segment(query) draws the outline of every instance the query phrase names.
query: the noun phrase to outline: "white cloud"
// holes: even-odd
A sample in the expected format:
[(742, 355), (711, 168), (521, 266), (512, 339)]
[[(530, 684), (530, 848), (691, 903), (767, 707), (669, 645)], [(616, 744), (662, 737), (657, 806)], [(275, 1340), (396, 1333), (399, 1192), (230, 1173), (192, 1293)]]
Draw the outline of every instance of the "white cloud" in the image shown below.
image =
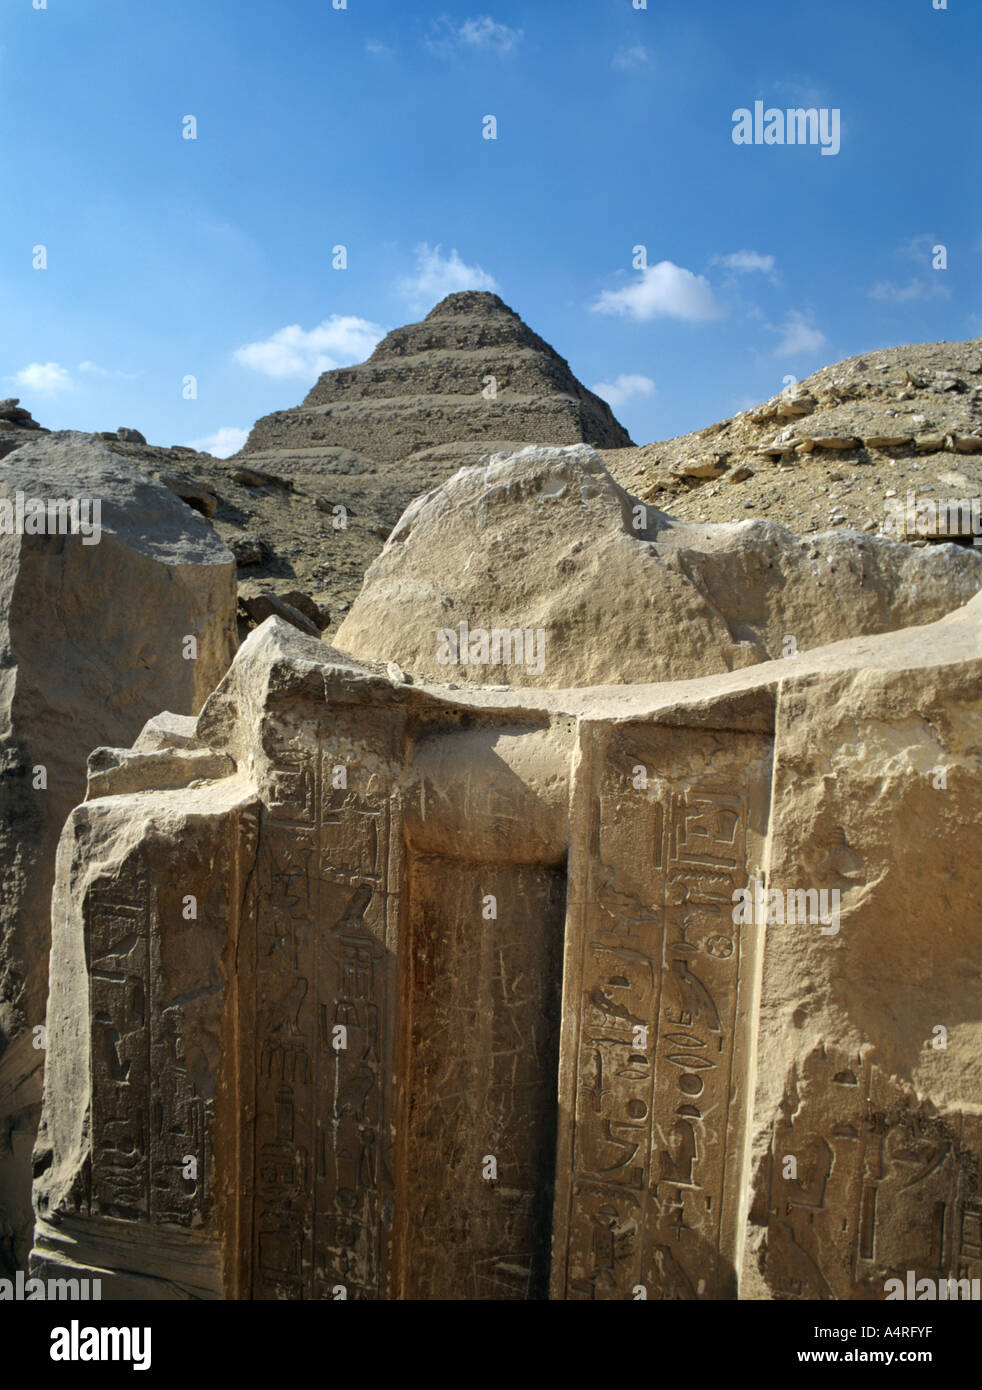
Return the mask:
[(722, 317), (722, 311), (716, 303), (711, 286), (705, 278), (666, 260), (642, 270), (640, 279), (622, 289), (603, 292), (591, 308), (598, 312), (624, 315), (643, 322), (661, 316), (695, 322)]
[(503, 57), (514, 52), (523, 37), (523, 31), (498, 22), (489, 16), (485, 15), (477, 18), (467, 19), (458, 24), (445, 15), (433, 23), (431, 36), (426, 40), (426, 46), (434, 53), (445, 58), (464, 49), (489, 51)]
[(400, 283), (400, 293), (415, 307), (430, 307), (451, 293), (468, 290), (498, 291), (500, 287), (493, 277), (479, 266), (467, 266), (454, 248), (448, 257), (443, 257), (440, 245), (432, 247), (424, 243), (416, 248), (416, 275), (404, 278)]
[(614, 56), (611, 64), (615, 69), (628, 70), (646, 66), (650, 63), (649, 55), (644, 45), (635, 45), (619, 50)]
[(107, 369), (91, 361), (82, 361), (77, 370), (105, 378), (116, 378), (132, 380), (137, 378), (137, 373), (129, 373), (116, 369)]
[(643, 374), (629, 373), (618, 375), (614, 383), (600, 382), (591, 387), (592, 391), (610, 404), (613, 408), (618, 408), (636, 396), (649, 397), (655, 392), (655, 382)]
[(237, 427), (221, 427), (213, 434), (200, 439), (188, 442), (186, 446), (219, 458), (227, 458), (236, 453), (244, 446), (249, 434), (249, 430)]
[(247, 344), (235, 350), (235, 361), (273, 378), (315, 378), (325, 371), (366, 359), (385, 333), (378, 325), (359, 317), (333, 315), (309, 331), (295, 324), (280, 329), (265, 340)]
[(52, 361), (47, 363), (32, 363), (23, 369), (7, 378), (23, 389), (41, 394), (53, 394), (74, 389), (75, 384), (67, 370)]
[(905, 285), (898, 285), (891, 282), (879, 282), (869, 292), (869, 297), (877, 300), (900, 303), (916, 300), (947, 299), (951, 297), (951, 290), (939, 279), (932, 281), (915, 278)]
[(899, 245), (895, 253), (899, 258), (924, 262), (930, 262), (934, 252), (934, 248), (939, 242), (938, 235), (923, 233), (912, 237)]
[(365, 51), (370, 54), (376, 56), (388, 56), (392, 51), (388, 46), (378, 41), (370, 40), (365, 42)]
[(712, 264), (719, 264), (737, 273), (761, 272), (772, 276), (775, 270), (775, 256), (768, 254), (764, 254), (751, 250), (745, 249), (740, 251), (722, 256), (716, 256), (712, 258)]
[(782, 328), (777, 330), (783, 333), (782, 339), (774, 351), (774, 357), (791, 357), (814, 353), (825, 345), (827, 341), (823, 333), (812, 325), (807, 316), (798, 311), (790, 311)]

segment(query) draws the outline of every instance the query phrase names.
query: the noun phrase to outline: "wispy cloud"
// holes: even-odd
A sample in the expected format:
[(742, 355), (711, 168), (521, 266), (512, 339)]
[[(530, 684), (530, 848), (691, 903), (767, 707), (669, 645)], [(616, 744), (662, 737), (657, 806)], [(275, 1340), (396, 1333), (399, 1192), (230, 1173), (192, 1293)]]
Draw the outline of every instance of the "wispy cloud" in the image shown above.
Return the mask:
[(617, 408), (637, 397), (650, 397), (656, 390), (655, 382), (644, 374), (628, 373), (618, 375), (614, 382), (598, 382), (591, 388), (594, 393), (609, 403), (612, 407)]
[(384, 335), (381, 327), (360, 317), (333, 315), (311, 330), (305, 330), (296, 324), (287, 326), (275, 332), (267, 339), (247, 344), (235, 350), (234, 357), (240, 364), (274, 378), (314, 379), (325, 371), (365, 360)]
[(444, 256), (440, 245), (433, 246), (423, 243), (416, 248), (416, 273), (399, 281), (399, 291), (414, 309), (432, 306), (449, 294), (466, 290), (498, 291), (500, 287), (492, 275), (478, 265), (468, 265), (461, 258), (456, 249), (452, 249), (449, 256)]
[(189, 442), (186, 446), (212, 455), (218, 458), (227, 458), (236, 453), (244, 446), (250, 431), (239, 427), (222, 427), (211, 435)]
[(376, 40), (368, 40), (364, 46), (366, 52), (374, 56), (388, 56), (392, 51), (390, 47)]
[(774, 350), (774, 356), (781, 358), (797, 357), (814, 353), (827, 344), (827, 340), (822, 332), (815, 327), (810, 316), (798, 311), (793, 310), (788, 313), (784, 324), (776, 330), (782, 334), (781, 340)]
[(915, 277), (905, 284), (901, 285), (886, 281), (877, 283), (868, 293), (869, 298), (886, 302), (899, 303), (921, 300), (951, 299), (951, 290), (941, 279), (938, 272), (938, 278), (932, 279)]
[(641, 68), (649, 65), (651, 60), (645, 45), (638, 44), (618, 50), (611, 61), (611, 66), (620, 70), (629, 70)]
[(463, 51), (484, 51), (500, 56), (507, 56), (515, 52), (523, 37), (523, 31), (496, 21), (490, 16), (486, 15), (458, 22), (444, 15), (433, 22), (431, 33), (426, 42), (426, 48), (441, 57), (451, 57)]
[(936, 234), (922, 233), (909, 238), (897, 247), (895, 255), (903, 259), (929, 263), (934, 253), (934, 249), (939, 243), (939, 239)]
[(116, 369), (108, 369), (90, 361), (83, 361), (78, 365), (78, 370), (98, 377), (131, 380), (136, 380), (139, 374), (126, 372)]
[(604, 291), (590, 307), (595, 312), (623, 315), (642, 322), (663, 316), (693, 322), (718, 319), (723, 313), (706, 278), (669, 261), (664, 261), (643, 270), (639, 279), (621, 289)]
[(773, 277), (776, 266), (775, 256), (768, 254), (763, 254), (753, 250), (745, 249), (725, 255), (713, 256), (711, 264), (720, 265), (738, 274), (760, 272)]
[(6, 378), (24, 390), (46, 395), (53, 395), (75, 389), (75, 384), (69, 372), (59, 364), (54, 362), (42, 363), (35, 362)]

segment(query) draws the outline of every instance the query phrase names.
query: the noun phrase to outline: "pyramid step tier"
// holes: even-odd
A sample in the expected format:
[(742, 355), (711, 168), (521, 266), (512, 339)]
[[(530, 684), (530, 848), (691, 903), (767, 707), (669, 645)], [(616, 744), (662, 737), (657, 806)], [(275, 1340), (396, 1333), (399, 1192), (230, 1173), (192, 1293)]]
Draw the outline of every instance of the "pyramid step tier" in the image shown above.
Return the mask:
[(477, 394), (468, 396), (420, 396), (309, 407), (274, 413), (259, 420), (251, 432), (243, 453), (324, 446), (346, 449), (384, 463), (394, 463), (425, 448), (450, 443), (508, 439), (532, 443), (571, 444), (585, 441), (607, 448), (622, 447), (626, 434), (611, 415), (606, 419), (590, 408), (590, 404), (567, 395), (502, 396), (490, 401)]

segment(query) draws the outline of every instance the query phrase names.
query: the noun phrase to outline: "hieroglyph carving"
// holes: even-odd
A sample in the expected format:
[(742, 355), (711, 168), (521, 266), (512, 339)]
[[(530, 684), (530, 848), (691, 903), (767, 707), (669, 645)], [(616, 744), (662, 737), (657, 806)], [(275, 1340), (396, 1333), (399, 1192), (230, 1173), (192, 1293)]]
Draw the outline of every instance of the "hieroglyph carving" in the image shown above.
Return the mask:
[[(255, 1028), (246, 1045), (255, 1049), (246, 1066), (254, 1071), (256, 1096), (253, 1297), (298, 1299), (385, 1298), (391, 1221), (391, 1049), (394, 1045), (396, 893), (399, 864), (390, 861), (391, 834), (388, 771), (393, 753), (391, 721), (377, 718), (367, 736), (354, 717), (339, 710), (328, 734), (307, 745), (297, 730), (272, 750), (271, 797), (263, 813), (250, 908), (255, 925)], [(332, 774), (343, 763), (345, 779)]]
[(184, 1058), (182, 1009), (158, 998), (160, 934), (157, 899), (145, 877), (136, 876), (127, 886), (94, 886), (86, 902), (92, 1062), (92, 1210), (119, 1219), (189, 1226), (202, 1220), (208, 1193), (210, 1155), (206, 1150), (211, 1105), (195, 1093)]
[(740, 1175), (749, 1086), (745, 1056), (755, 992), (758, 947), (751, 928), (733, 927), (732, 894), (760, 864), (770, 779), (770, 739), (753, 734), (621, 726), (598, 735), (587, 728), (573, 814), (573, 854), (564, 987), (564, 1018), (572, 1027), (564, 1040), (560, 1076), (561, 1121), (554, 1228), (553, 1297), (580, 1299), (710, 1299), (733, 1296)]

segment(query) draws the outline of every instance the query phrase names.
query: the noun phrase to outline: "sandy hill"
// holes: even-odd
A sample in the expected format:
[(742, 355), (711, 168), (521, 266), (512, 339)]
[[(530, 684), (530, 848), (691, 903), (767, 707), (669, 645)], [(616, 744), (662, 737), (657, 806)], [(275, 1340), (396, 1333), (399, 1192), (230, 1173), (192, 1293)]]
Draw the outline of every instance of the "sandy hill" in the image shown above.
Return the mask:
[(608, 468), (627, 490), (685, 520), (727, 521), (761, 514), (802, 534), (842, 526), (878, 531), (885, 519), (888, 501), (913, 489), (918, 497), (978, 497), (982, 491), (982, 339), (904, 346), (867, 353), (824, 368), (760, 406), (691, 434), (637, 448), (603, 451)]

